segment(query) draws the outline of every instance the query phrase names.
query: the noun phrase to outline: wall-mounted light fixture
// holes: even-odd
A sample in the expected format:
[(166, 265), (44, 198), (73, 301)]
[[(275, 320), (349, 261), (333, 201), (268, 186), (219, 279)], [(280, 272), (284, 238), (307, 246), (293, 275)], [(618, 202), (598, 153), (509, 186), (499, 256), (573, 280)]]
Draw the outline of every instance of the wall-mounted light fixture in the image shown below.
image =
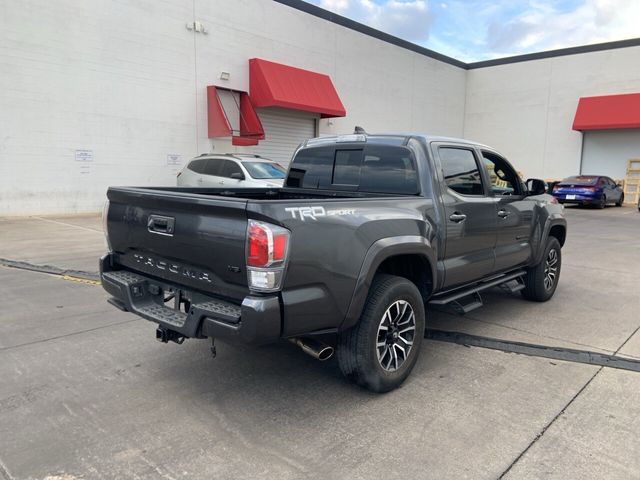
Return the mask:
[(228, 81), (230, 77), (230, 73), (225, 71), (221, 71), (223, 72), (220, 72), (220, 76), (219, 77), (221, 80)]

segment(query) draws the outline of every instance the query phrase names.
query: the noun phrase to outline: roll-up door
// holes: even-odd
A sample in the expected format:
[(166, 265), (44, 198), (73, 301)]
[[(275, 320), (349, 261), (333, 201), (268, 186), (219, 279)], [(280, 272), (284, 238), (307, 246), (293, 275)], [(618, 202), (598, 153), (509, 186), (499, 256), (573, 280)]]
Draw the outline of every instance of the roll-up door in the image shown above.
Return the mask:
[(270, 108), (257, 110), (265, 133), (265, 139), (260, 141), (258, 145), (251, 148), (251, 152), (273, 160), (287, 167), (296, 148), (303, 141), (316, 136), (316, 126), (317, 116), (308, 113), (281, 109)]
[(640, 158), (640, 129), (628, 129), (626, 130), (609, 130), (584, 132), (584, 139), (582, 157), (581, 173), (587, 175), (601, 175), (608, 176), (614, 179), (624, 179), (628, 160), (634, 158)]

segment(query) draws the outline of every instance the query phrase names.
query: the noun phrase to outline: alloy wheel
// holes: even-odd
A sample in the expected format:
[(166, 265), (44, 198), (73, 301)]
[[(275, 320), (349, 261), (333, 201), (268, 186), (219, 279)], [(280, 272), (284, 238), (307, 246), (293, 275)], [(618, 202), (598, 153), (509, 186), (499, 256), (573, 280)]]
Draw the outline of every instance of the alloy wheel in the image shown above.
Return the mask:
[(558, 269), (558, 253), (556, 249), (552, 248), (549, 252), (546, 260), (544, 274), (544, 286), (547, 291), (552, 288), (556, 281)]
[(402, 300), (397, 300), (388, 307), (381, 319), (378, 327), (376, 348), (377, 356), (379, 363), (383, 369), (390, 372), (395, 371), (402, 366), (409, 356), (414, 341), (416, 328), (415, 317), (414, 311), (409, 302)]

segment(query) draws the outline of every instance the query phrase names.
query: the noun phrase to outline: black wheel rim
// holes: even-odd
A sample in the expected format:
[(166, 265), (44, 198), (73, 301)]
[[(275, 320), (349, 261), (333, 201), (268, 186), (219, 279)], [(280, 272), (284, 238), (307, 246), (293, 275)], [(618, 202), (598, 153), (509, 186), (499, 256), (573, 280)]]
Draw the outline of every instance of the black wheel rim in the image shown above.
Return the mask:
[(559, 259), (557, 250), (553, 247), (548, 253), (545, 264), (544, 277), (544, 286), (547, 291), (551, 290), (555, 283), (557, 278), (558, 270), (558, 266)]
[(377, 333), (376, 351), (379, 364), (386, 371), (392, 372), (397, 370), (405, 363), (409, 356), (414, 342), (416, 326), (415, 321), (415, 314), (411, 305), (406, 300), (397, 300), (388, 307), (380, 321)]

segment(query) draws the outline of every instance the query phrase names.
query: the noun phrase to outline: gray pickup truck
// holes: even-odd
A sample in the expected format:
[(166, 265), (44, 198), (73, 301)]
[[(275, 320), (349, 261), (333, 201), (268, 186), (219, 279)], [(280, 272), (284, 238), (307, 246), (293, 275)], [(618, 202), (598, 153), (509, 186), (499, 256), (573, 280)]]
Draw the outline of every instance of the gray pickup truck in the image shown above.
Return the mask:
[(347, 378), (372, 391), (385, 392), (398, 386), (407, 378), (419, 355), (429, 305), (447, 305), (462, 314), (482, 305), (480, 291), (498, 286), (521, 292), (526, 299), (543, 302), (552, 297), (558, 283), (566, 226), (562, 207), (547, 193), (541, 180), (523, 182), (505, 158), (489, 147), (465, 140), (417, 135), (350, 135), (309, 139), (295, 151), (283, 189), (136, 188), (110, 188), (103, 218), (110, 251), (101, 259), (101, 280), (114, 306), (157, 323), (156, 339), (181, 343), (187, 338), (207, 338), (258, 344), (287, 339), (322, 361), (336, 351), (340, 368)]

